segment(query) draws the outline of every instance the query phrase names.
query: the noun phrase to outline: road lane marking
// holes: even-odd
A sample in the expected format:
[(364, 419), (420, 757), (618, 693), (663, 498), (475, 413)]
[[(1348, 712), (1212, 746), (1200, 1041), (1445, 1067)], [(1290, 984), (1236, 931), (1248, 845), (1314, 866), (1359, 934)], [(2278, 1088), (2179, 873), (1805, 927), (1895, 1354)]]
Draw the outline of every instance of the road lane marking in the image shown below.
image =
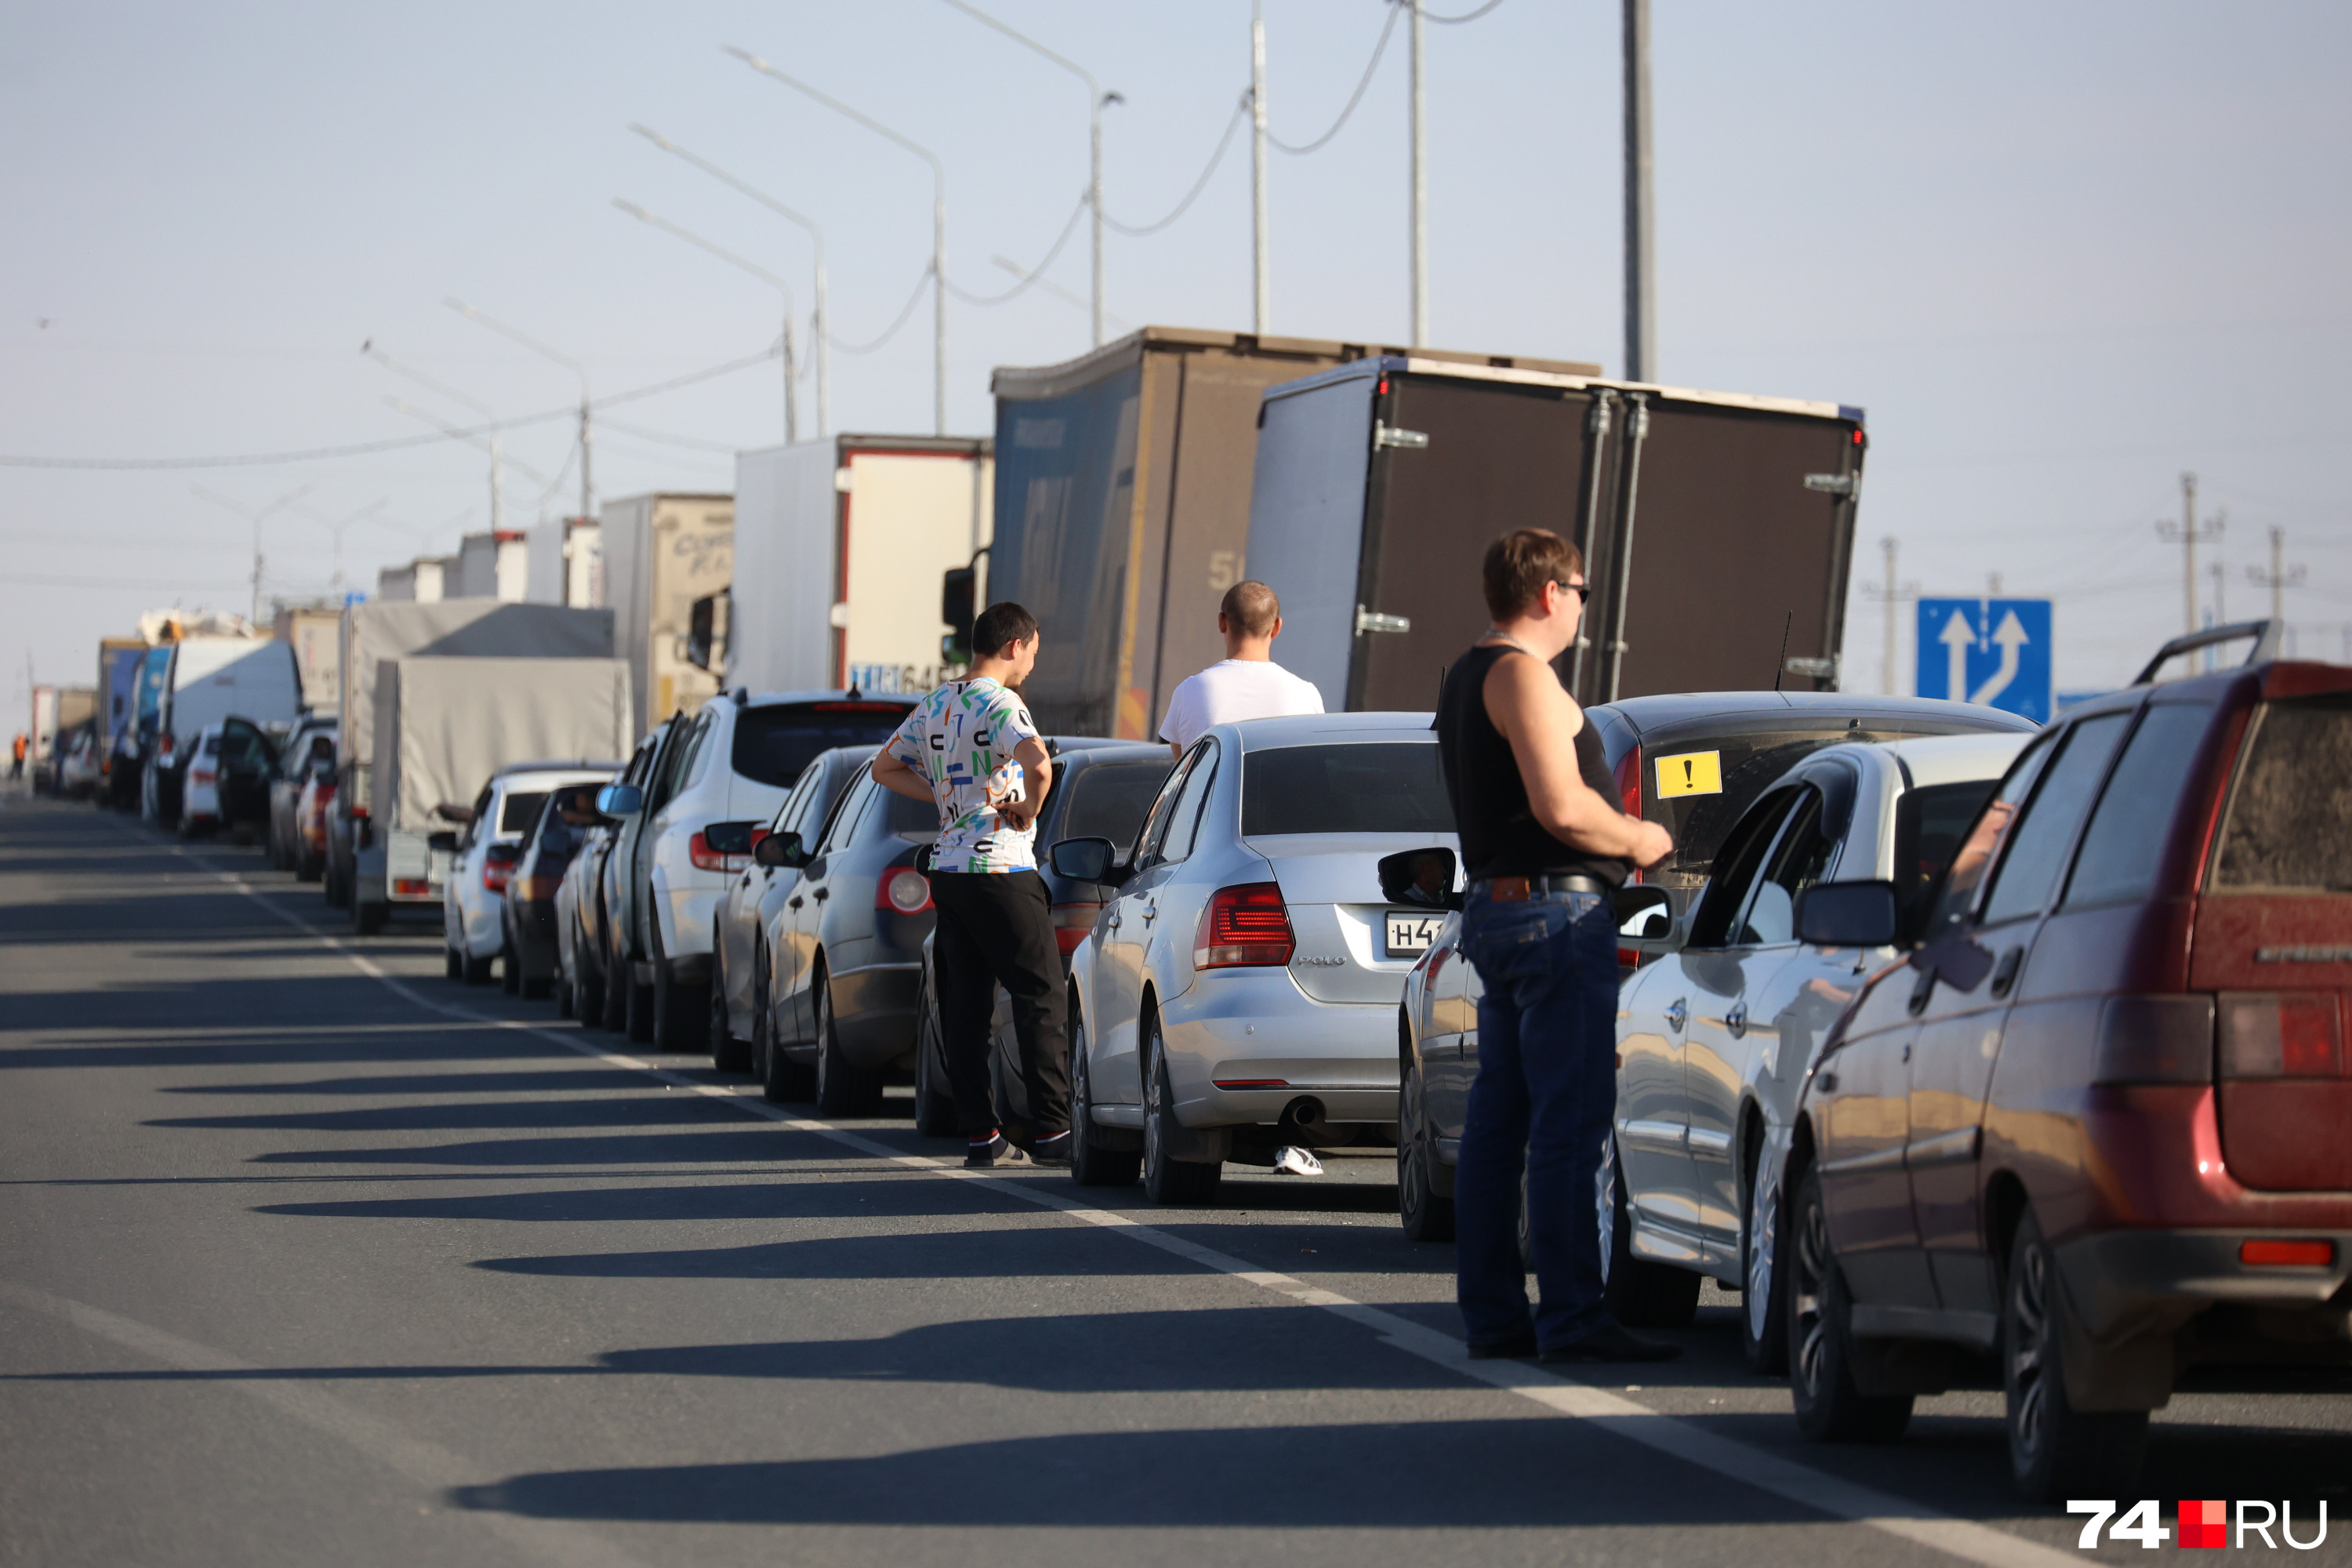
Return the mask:
[(989, 1183), (1003, 1193), (1183, 1258), (1299, 1305), (1325, 1310), (1370, 1330), (1384, 1342), (1418, 1358), (1765, 1493), (1990, 1568), (2056, 1568), (2075, 1559), (2040, 1543), (1807, 1467), (1591, 1386), (1515, 1361), (1470, 1361), (1461, 1341), (1392, 1313), (1197, 1243), (1119, 1213), (1062, 1196), (1029, 1181), (907, 1153), (857, 1132), (772, 1106), (754, 1089), (708, 1083), (632, 1056), (608, 1051), (562, 1032), (434, 1000), (333, 935), (282, 908), (241, 876), (198, 860), (223, 882), (345, 958), (359, 971), (420, 1008), (488, 1029), (520, 1031), (593, 1061), (635, 1072), (715, 1100), (795, 1131), (810, 1133), (894, 1164), (947, 1179)]
[[(437, 1502), (460, 1487), (480, 1483), (488, 1470), (449, 1450), (410, 1436), (388, 1421), (303, 1383), (270, 1377), (271, 1370), (100, 1308), (22, 1285), (0, 1281), (0, 1300), (57, 1320), (149, 1359), (186, 1372), (263, 1376), (226, 1376), (220, 1384), (262, 1403), (311, 1428), (338, 1440), (434, 1493)], [(569, 1521), (445, 1506), (445, 1513), (478, 1520), (531, 1558), (560, 1565), (592, 1565), (595, 1568), (645, 1568), (645, 1564), (583, 1526)]]

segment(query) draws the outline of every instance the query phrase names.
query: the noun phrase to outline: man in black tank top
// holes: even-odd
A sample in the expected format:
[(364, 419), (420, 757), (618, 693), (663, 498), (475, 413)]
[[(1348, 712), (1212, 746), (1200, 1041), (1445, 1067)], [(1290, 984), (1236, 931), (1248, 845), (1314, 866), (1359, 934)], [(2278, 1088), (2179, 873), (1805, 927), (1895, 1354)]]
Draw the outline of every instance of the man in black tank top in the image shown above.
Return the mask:
[[(1681, 1347), (1639, 1339), (1612, 1320), (1603, 1302), (1595, 1183), (1613, 1118), (1617, 965), (1612, 893), (1634, 867), (1654, 865), (1672, 849), (1664, 827), (1621, 813), (1601, 744), (1549, 665), (1574, 642), (1586, 593), (1578, 550), (1546, 530), (1522, 530), (1495, 542), (1484, 560), (1485, 592), (1495, 625), (1446, 674), (1435, 725), (1470, 884), (1462, 918), (1462, 949), (1480, 974), (1478, 1063), (1456, 1165), (1457, 1291), (1472, 1357), (1537, 1355), (1559, 1362), (1669, 1360)], [(1517, 1233), (1523, 1169), (1529, 1234), (1541, 1304), (1531, 1315)]]

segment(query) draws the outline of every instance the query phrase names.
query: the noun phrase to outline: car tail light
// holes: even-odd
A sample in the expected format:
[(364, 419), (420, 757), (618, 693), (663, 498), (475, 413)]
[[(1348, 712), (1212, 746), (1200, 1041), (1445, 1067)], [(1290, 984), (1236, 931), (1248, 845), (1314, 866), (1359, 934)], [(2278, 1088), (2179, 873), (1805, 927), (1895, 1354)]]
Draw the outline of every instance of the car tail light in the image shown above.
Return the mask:
[(2286, 1240), (2250, 1239), (2240, 1245), (2241, 1262), (2252, 1266), (2326, 1268), (2333, 1264), (2335, 1253), (2333, 1243), (2327, 1240)]
[(733, 872), (747, 869), (751, 861), (748, 854), (725, 854), (712, 850), (709, 846), (704, 832), (697, 831), (691, 835), (688, 847), (690, 863), (698, 868), (709, 871)]
[(2237, 1079), (2334, 1079), (2347, 1076), (2339, 1001), (2333, 992), (2276, 994), (2225, 994), (2219, 999), (2221, 1077)]
[(2119, 995), (2108, 997), (2102, 1006), (2091, 1081), (2100, 1084), (2205, 1084), (2212, 1081), (2214, 1053), (2214, 1009), (2210, 997), (2200, 994), (2178, 995)]
[(1636, 817), (1642, 816), (1642, 749), (1637, 743), (1626, 752), (1617, 763), (1614, 773), (1622, 809), (1625, 815)]
[(1052, 906), (1051, 913), (1059, 951), (1066, 957), (1072, 953), (1091, 930), (1102, 907), (1101, 900), (1063, 903)]
[(898, 867), (886, 871), (878, 884), (876, 906), (877, 910), (887, 909), (901, 914), (913, 915), (931, 907), (930, 887), (927, 878), (911, 867)]
[(216, 773), (211, 771), (192, 769), (190, 774), (190, 782), (194, 784), (207, 786), (214, 784), (216, 778)]
[(493, 860), (486, 860), (482, 870), (482, 882), (485, 889), (491, 892), (504, 892), (510, 879), (512, 867), (510, 863), (502, 863)]
[(1195, 969), (1244, 966), (1287, 966), (1294, 952), (1294, 935), (1278, 883), (1263, 882), (1225, 887), (1213, 894), (1204, 909), (1197, 930), (1193, 958)]
[(395, 897), (427, 897), (432, 891), (432, 885), (427, 879), (394, 879), (393, 889)]

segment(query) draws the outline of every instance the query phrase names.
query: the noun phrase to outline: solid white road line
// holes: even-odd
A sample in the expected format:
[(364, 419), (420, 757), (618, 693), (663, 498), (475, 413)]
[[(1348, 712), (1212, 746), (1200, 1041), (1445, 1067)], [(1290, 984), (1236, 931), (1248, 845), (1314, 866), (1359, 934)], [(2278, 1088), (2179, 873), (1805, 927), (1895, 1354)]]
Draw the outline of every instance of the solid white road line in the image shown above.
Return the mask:
[(1591, 1386), (1514, 1361), (1470, 1361), (1462, 1342), (1402, 1317), (1206, 1247), (1122, 1215), (1064, 1197), (1036, 1183), (906, 1153), (845, 1128), (777, 1109), (751, 1089), (709, 1083), (583, 1042), (581, 1029), (567, 1033), (485, 1015), (429, 998), (335, 936), (281, 908), (240, 875), (199, 861), (232, 888), (346, 958), (355, 968), (420, 1008), (484, 1028), (521, 1031), (595, 1061), (636, 1072), (877, 1158), (949, 1179), (995, 1183), (999, 1191), (1187, 1259), (1300, 1305), (1321, 1309), (1371, 1330), (1385, 1342), (1419, 1358), (1742, 1484), (1835, 1518), (1873, 1528), (1987, 1568), (2054, 1568), (2075, 1562), (2063, 1552), (1975, 1521), (1958, 1519), (1864, 1485), (1850, 1482)]

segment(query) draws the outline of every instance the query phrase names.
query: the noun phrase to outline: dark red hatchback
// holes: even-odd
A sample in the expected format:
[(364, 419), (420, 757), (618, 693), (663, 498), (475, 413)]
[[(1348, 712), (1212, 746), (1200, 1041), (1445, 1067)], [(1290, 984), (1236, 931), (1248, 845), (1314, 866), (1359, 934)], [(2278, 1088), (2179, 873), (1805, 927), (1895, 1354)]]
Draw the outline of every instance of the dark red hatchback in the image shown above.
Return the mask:
[(2179, 1373), (2200, 1363), (2352, 1365), (2352, 668), (2274, 661), (2099, 699), (2053, 725), (2021, 756), (1967, 840), (1932, 908), (1904, 912), (1885, 884), (1824, 885), (1798, 907), (1805, 941), (1866, 947), (1894, 936), (1915, 950), (1870, 978), (1813, 1067), (1786, 1171), (1790, 1362), (1800, 1426), (1815, 1439), (1885, 1438), (1901, 1432), (1915, 1395), (1944, 1390), (1960, 1350), (1997, 1352), (2005, 1386), (2010, 1453), (2020, 1486), (2037, 1500), (2124, 1494), (2137, 1466), (2150, 1410), (2167, 1403)]

